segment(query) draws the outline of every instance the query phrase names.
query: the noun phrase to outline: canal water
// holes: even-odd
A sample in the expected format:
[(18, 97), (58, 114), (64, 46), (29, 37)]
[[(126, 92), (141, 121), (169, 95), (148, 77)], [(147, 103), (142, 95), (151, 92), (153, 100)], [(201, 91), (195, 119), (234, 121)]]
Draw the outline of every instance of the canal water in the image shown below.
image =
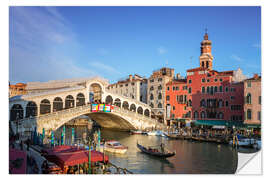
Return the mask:
[[(101, 132), (101, 138), (106, 140), (116, 140), (128, 147), (128, 151), (123, 155), (107, 153), (111, 162), (119, 167), (126, 168), (136, 174), (233, 174), (237, 168), (237, 151), (228, 145), (220, 145), (212, 143), (200, 142), (193, 142), (185, 140), (171, 140), (165, 137), (141, 135), (132, 135), (127, 132), (114, 131), (102, 129)], [(176, 151), (176, 155), (172, 157), (165, 159), (156, 158), (140, 152), (136, 145), (137, 141), (141, 144), (147, 146), (151, 146), (160, 145), (161, 142), (164, 143), (166, 148), (172, 151)], [(76, 138), (82, 138), (87, 131), (87, 127), (75, 127)], [(66, 130), (66, 138), (68, 142), (71, 137), (71, 128), (67, 127)], [(55, 135), (59, 137), (60, 131)]]

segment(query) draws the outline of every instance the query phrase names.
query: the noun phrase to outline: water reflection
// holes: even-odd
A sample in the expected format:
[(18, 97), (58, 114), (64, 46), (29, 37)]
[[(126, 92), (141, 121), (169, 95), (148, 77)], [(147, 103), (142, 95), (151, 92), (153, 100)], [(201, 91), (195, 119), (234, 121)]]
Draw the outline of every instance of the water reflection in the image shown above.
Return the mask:
[[(118, 154), (106, 153), (109, 157), (111, 162), (118, 166), (126, 168), (134, 173), (141, 174), (211, 174), (230, 174), (234, 173), (237, 167), (237, 151), (228, 145), (221, 145), (210, 143), (193, 142), (184, 140), (170, 140), (164, 137), (140, 135), (131, 135), (126, 132), (122, 132), (106, 130), (101, 130), (101, 138), (106, 140), (118, 140), (122, 145), (128, 146), (128, 150), (126, 154)], [(173, 151), (176, 151), (176, 155), (166, 159), (162, 159), (140, 152), (136, 145), (137, 141), (144, 146), (151, 146), (160, 145), (161, 142), (164, 143), (166, 148)], [(88, 130), (85, 128), (77, 128), (75, 129), (77, 137), (82, 136)], [(66, 129), (67, 134), (66, 138), (71, 138), (71, 130)]]

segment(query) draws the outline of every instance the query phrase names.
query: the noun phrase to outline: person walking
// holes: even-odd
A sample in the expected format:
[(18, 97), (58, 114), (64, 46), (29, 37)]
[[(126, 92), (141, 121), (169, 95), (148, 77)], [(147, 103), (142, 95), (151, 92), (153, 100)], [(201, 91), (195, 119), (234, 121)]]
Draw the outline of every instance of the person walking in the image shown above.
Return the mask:
[(20, 144), (20, 148), (23, 152), (23, 141), (21, 139)]
[(29, 151), (30, 141), (29, 137), (26, 142), (27, 146), (27, 151)]

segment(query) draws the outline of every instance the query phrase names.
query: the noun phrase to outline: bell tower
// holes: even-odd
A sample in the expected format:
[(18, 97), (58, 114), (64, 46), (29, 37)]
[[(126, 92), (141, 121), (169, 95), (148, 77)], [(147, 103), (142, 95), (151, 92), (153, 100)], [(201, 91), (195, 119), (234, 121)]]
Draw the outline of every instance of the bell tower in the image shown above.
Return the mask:
[(212, 70), (212, 65), (213, 57), (211, 53), (211, 47), (212, 43), (209, 39), (208, 41), (208, 36), (207, 29), (206, 29), (204, 37), (204, 39), (201, 43), (201, 52), (199, 60), (200, 58), (200, 67), (201, 67), (208, 68), (206, 69)]

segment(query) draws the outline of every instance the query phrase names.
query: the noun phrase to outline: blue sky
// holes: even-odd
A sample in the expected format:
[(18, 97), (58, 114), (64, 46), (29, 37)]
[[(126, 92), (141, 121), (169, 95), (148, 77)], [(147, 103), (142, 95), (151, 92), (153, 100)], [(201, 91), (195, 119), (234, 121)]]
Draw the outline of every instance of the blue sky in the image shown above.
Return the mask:
[(134, 73), (144, 76), (149, 77), (153, 70), (166, 66), (174, 68), (175, 72), (185, 76), (187, 69), (199, 67), (200, 44), (206, 27), (208, 29), (209, 39), (212, 40), (213, 68), (219, 71), (242, 69), (245, 75), (250, 76), (261, 71), (261, 12), (260, 7), (10, 7), (9, 26), (9, 49), (9, 78), (11, 83), (20, 82), (38, 81), (97, 76), (101, 76), (114, 82), (121, 78)]

